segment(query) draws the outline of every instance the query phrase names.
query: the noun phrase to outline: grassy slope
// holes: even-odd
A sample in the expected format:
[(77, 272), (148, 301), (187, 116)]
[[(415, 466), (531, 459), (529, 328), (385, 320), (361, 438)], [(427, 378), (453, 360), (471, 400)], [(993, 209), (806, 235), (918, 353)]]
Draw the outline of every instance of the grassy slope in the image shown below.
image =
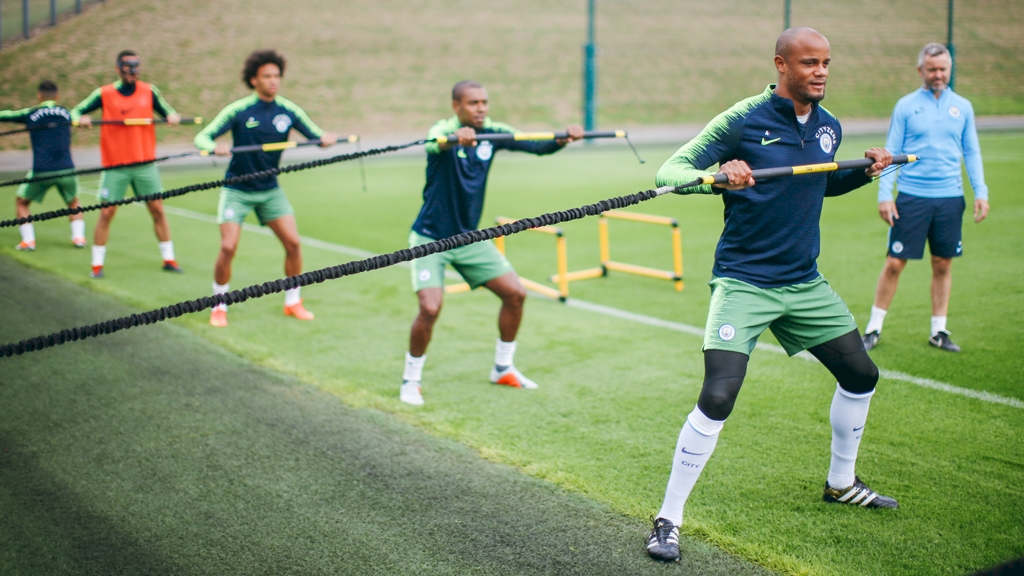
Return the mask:
[[(425, 435), (374, 410), (350, 410), (328, 394), (246, 362), (177, 327), (163, 326), (142, 333), (126, 334), (66, 349), (46, 358), (27, 356), (3, 360), (0, 394), (0, 571), (5, 575), (54, 573), (71, 574), (619, 574), (664, 573), (663, 569), (635, 552), (646, 531), (642, 522), (610, 512), (607, 507), (499, 465), (487, 463), (461, 445)], [(94, 314), (119, 315), (129, 312), (122, 304), (2, 258), (0, 262), (0, 339), (6, 340), (25, 327), (52, 329)], [(681, 569), (703, 574), (763, 574), (761, 570), (692, 539), (684, 542), (688, 557)]]
[[(590, 496), (638, 519), (656, 510), (668, 471), (668, 451), (697, 394), (702, 370), (698, 338), (596, 316), (536, 298), (530, 302), (517, 363), (543, 384), (535, 394), (493, 389), (484, 382), (493, 347), (495, 302), (486, 292), (450, 297), (438, 328), (425, 375), (427, 406), (415, 411), (397, 402), (397, 384), (413, 306), (406, 269), (389, 269), (307, 289), (303, 293), (319, 320), (305, 325), (282, 319), (277, 296), (235, 307), (228, 331), (212, 330), (201, 314), (177, 322), (257, 362), (297, 376), (356, 405), (376, 407), (440, 435), (466, 443), (486, 456)], [(876, 399), (858, 470), (871, 484), (900, 498), (904, 509), (890, 513), (837, 509), (820, 503), (820, 488), (827, 464), (827, 411), (833, 383), (819, 365), (760, 352), (755, 353), (744, 393), (688, 510), (688, 530), (779, 571), (829, 574), (962, 573), (1024, 552), (1021, 509), (1006, 505), (1024, 486), (1019, 449), (1024, 417), (1020, 411), (885, 380)], [(911, 266), (886, 326), (886, 336), (875, 357), (883, 367), (1024, 399), (1021, 364), (1013, 360), (1024, 341), (1024, 328), (1006, 320), (1020, 315), (1019, 225), (1024, 215), (1024, 198), (1011, 186), (1024, 149), (1024, 136), (984, 136), (983, 141), (995, 212), (983, 226), (965, 225), (965, 259), (958, 261), (950, 327), (966, 352), (949, 356), (926, 346), (927, 282), (924, 265)], [(169, 277), (157, 270), (156, 252), (144, 211), (124, 209), (114, 228), (104, 282), (86, 280), (88, 257), (68, 247), (64, 222), (37, 226), (41, 250), (14, 257), (147, 308), (207, 293), (218, 234), (212, 225), (174, 216), (172, 223), (185, 277)], [(400, 248), (417, 208), (423, 160), (399, 158), (368, 161), (371, 193), (359, 193), (356, 166), (346, 165), (291, 175), (284, 181), (306, 235), (380, 252)], [(544, 159), (507, 155), (495, 167), (485, 219), (497, 214), (519, 217), (564, 208), (649, 186), (650, 167), (636, 166), (625, 149), (578, 150)], [(618, 276), (573, 285), (573, 296), (694, 325), (703, 325), (708, 295), (704, 285), (720, 223), (720, 200), (708, 197), (668, 198), (646, 204), (642, 211), (678, 216), (683, 224), (688, 288), (676, 295), (665, 282)], [(823, 221), (823, 270), (863, 324), (882, 259), (884, 229), (875, 216), (873, 189), (828, 201)], [(669, 262), (667, 232), (613, 223), (613, 256), (653, 266)], [(247, 233), (238, 256), (233, 286), (242, 286), (280, 276), (280, 250), (273, 239)], [(531, 235), (509, 240), (510, 254), (521, 273), (537, 279), (554, 270), (551, 238)], [(596, 262), (596, 223), (589, 221), (566, 226), (574, 269)], [(216, 196), (205, 192), (173, 201), (174, 205), (212, 214)], [(336, 264), (343, 256), (307, 247), (307, 268)], [(216, 176), (216, 172), (164, 173), (169, 186)], [(853, 157), (870, 141), (850, 139), (842, 151)], [(656, 163), (670, 152), (665, 148), (644, 151)], [(11, 229), (0, 251), (10, 254), (16, 235)]]
[[(553, 127), (580, 120), (581, 45), (585, 36), (585, 4), (574, 0), (479, 4), (465, 0), (444, 3), (396, 0), (342, 3), (319, 0), (297, 2), (181, 0), (169, 6), (156, 0), (111, 0), (33, 40), (0, 53), (0, 109), (33, 104), (35, 85), (46, 76), (64, 88), (63, 101), (73, 105), (102, 83), (113, 81), (112, 59), (119, 50), (130, 46), (143, 54), (145, 78), (160, 86), (171, 103), (183, 114), (211, 117), (223, 106), (247, 92), (238, 78), (242, 60), (254, 48), (277, 47), (290, 57), (283, 94), (301, 103), (323, 127), (372, 134), (419, 132), (435, 120), (447, 104), (447, 91), (453, 82), (471, 76), (490, 86), (496, 116), (519, 125)], [(600, 3), (597, 32), (600, 49), (599, 125), (626, 125), (702, 122), (725, 107), (775, 81), (771, 50), (782, 23), (782, 1), (742, 0), (701, 1), (653, 0), (643, 3), (616, 2)], [(834, 61), (829, 104), (842, 117), (886, 117), (896, 99), (918, 86), (914, 58), (923, 43), (945, 38), (944, 4), (931, 0), (902, 1), (895, 17), (891, 2), (880, 0), (857, 2), (794, 0), (793, 24), (815, 26), (832, 39)], [(972, 99), (979, 114), (1024, 114), (1024, 81), (1018, 72), (1024, 63), (1023, 3), (988, 0), (957, 5), (958, 90)], [(0, 146), (26, 145), (21, 137), (2, 141)], [(184, 139), (192, 131), (167, 132), (169, 138)], [(78, 135), (78, 144), (94, 143), (95, 135)]]

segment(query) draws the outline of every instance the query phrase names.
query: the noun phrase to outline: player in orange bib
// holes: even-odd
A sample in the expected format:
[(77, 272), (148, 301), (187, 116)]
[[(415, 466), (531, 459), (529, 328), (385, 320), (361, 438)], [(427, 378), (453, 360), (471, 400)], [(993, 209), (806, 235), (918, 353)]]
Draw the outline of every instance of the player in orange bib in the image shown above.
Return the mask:
[[(181, 118), (164, 99), (156, 86), (139, 80), (141, 58), (132, 50), (124, 50), (118, 55), (116, 64), (120, 80), (97, 89), (71, 111), (71, 120), (86, 128), (92, 127), (92, 119), (85, 114), (101, 108), (104, 122), (153, 117), (154, 113), (164, 117), (169, 125), (177, 125)], [(102, 165), (107, 168), (156, 159), (156, 138), (154, 125), (105, 124), (101, 125), (100, 142)], [(128, 167), (109, 169), (102, 173), (100, 185), (100, 199), (109, 202), (122, 200), (130, 184), (138, 197), (162, 191), (158, 168), (155, 162)], [(176, 264), (169, 225), (160, 199), (147, 202), (158, 240), (164, 270), (181, 273), (181, 268)], [(95, 230), (92, 251), (92, 278), (102, 277), (110, 224), (116, 213), (117, 206), (102, 208)]]

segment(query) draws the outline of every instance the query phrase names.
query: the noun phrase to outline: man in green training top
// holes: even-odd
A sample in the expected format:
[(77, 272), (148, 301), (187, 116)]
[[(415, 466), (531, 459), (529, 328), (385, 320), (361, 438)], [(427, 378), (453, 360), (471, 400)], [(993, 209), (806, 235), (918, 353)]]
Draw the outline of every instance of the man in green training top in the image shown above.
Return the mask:
[[(492, 121), (488, 116), (488, 94), (481, 84), (471, 81), (461, 81), (452, 88), (453, 117), (437, 122), (429, 131), (428, 138), (456, 135), (457, 142), (427, 144), (426, 182), (423, 193), (424, 203), (410, 233), (410, 246), (416, 246), (476, 229), (482, 212), (487, 179), (494, 152), (500, 149), (523, 151), (539, 155), (551, 154), (560, 150), (571, 141), (581, 139), (584, 133), (581, 126), (568, 126), (568, 139), (536, 142), (524, 141), (477, 141), (476, 134), (517, 132), (510, 126)], [(422, 405), (421, 376), (427, 347), (443, 301), (445, 267), (450, 263), (473, 288), (485, 286), (503, 300), (498, 323), (500, 335), (496, 348), (495, 364), (490, 374), (490, 382), (517, 388), (537, 388), (537, 384), (520, 373), (513, 364), (517, 333), (522, 316), (525, 290), (510, 263), (491, 242), (484, 242), (417, 259), (412, 262), (413, 286), (419, 301), (419, 313), (412, 326), (400, 395), (400, 401), (413, 405)]]
[[(15, 111), (0, 111), (0, 121), (23, 123), (29, 129), (33, 152), (33, 167), (26, 177), (45, 177), (74, 169), (70, 148), (71, 136), (70, 130), (71, 120), (69, 111), (57, 105), (58, 89), (54, 82), (44, 81), (38, 85), (38, 105)], [(56, 187), (70, 209), (79, 207), (77, 177), (71, 174), (59, 178), (22, 184), (16, 192), (16, 212), (19, 219), (30, 215), (30, 202), (42, 202), (50, 187)], [(70, 215), (73, 245), (80, 248), (86, 246), (85, 223), (82, 213)], [(19, 225), (22, 241), (16, 246), (17, 250), (35, 250), (36, 245), (33, 223)]]
[[(321, 147), (328, 147), (337, 142), (336, 134), (324, 132), (314, 124), (300, 107), (277, 94), (285, 67), (285, 58), (273, 50), (261, 50), (250, 53), (243, 67), (242, 80), (254, 93), (227, 106), (194, 139), (197, 149), (228, 156), (233, 145), (227, 142), (215, 143), (214, 139), (230, 130), (234, 146), (260, 145), (287, 141), (292, 127), (308, 138), (319, 138)], [(215, 267), (213, 289), (214, 294), (226, 293), (229, 289), (232, 262), (239, 242), (242, 222), (250, 212), (255, 212), (260, 224), (269, 227), (277, 235), (285, 249), (285, 274), (293, 276), (303, 273), (300, 241), (293, 209), (274, 175), (228, 185), (221, 189), (218, 213), (222, 241)], [(225, 176), (229, 178), (268, 170), (279, 166), (281, 154), (279, 150), (237, 154), (232, 157)], [(305, 309), (298, 288), (286, 290), (284, 314), (300, 320), (312, 320), (315, 316)], [(217, 327), (227, 327), (226, 305), (219, 305), (211, 311), (210, 325)]]

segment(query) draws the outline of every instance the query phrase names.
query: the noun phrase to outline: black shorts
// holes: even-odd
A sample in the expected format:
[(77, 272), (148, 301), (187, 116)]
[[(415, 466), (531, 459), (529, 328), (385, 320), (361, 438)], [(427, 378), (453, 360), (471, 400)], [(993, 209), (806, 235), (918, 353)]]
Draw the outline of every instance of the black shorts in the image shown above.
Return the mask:
[(924, 252), (925, 240), (927, 239), (931, 255), (943, 258), (959, 257), (962, 253), (962, 223), (965, 206), (964, 197), (937, 198), (926, 198), (900, 193), (896, 200), (896, 207), (899, 217), (889, 232), (888, 247), (888, 255), (900, 259), (922, 259)]

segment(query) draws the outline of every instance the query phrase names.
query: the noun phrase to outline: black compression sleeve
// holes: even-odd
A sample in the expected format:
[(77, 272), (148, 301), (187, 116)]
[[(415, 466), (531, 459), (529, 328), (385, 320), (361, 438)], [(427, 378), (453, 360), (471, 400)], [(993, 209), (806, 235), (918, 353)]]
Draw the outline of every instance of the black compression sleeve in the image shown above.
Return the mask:
[(879, 372), (877, 367), (870, 358), (865, 350), (862, 339), (856, 329), (848, 333), (817, 346), (813, 347), (808, 350), (831, 372), (843, 389), (852, 394), (863, 394), (873, 391), (879, 378)]
[(744, 379), (749, 356), (738, 352), (718, 350), (706, 350), (704, 354), (705, 368), (705, 376), (700, 396), (698, 402), (698, 408), (709, 418), (713, 420), (726, 420), (733, 408)]

